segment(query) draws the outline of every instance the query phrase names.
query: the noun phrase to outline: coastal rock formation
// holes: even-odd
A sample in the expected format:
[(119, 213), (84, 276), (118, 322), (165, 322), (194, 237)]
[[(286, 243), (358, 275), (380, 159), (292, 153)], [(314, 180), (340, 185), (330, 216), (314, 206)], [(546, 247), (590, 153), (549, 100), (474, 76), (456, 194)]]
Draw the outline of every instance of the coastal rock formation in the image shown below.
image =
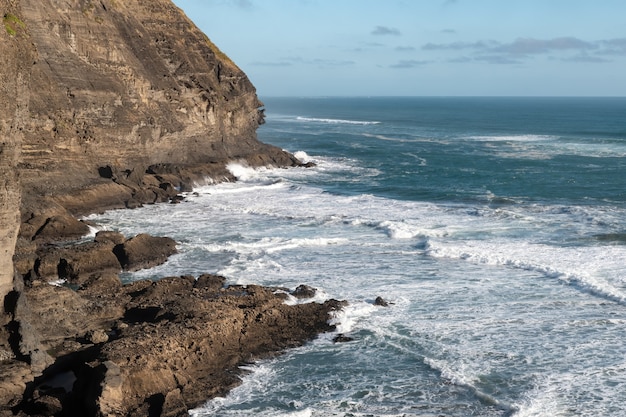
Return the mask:
[(112, 169), (140, 178), (150, 165), (164, 163), (187, 165), (244, 158), (252, 164), (275, 162), (289, 165), (294, 162), (292, 156), (257, 141), (255, 130), (263, 120), (262, 104), (246, 75), (224, 54), (169, 0), (138, 1), (90, 0), (21, 0), (22, 18), (37, 49), (37, 55), (32, 70), (30, 117), (26, 123), (21, 168), (24, 186), (37, 195), (64, 194), (102, 182)]
[[(19, 168), (23, 186), (22, 207), (23, 236), (28, 240), (52, 219), (115, 208), (134, 207), (143, 203), (167, 201), (175, 192), (211, 177), (212, 181), (233, 180), (232, 175), (224, 168), (227, 162), (240, 160), (252, 166), (272, 165), (283, 166), (299, 165), (299, 161), (288, 153), (256, 140), (256, 129), (263, 121), (263, 110), (254, 88), (244, 73), (224, 54), (169, 0), (140, 1), (92, 0), (20, 0), (19, 18), (23, 21), (25, 36), (36, 49), (31, 64), (29, 111), (21, 119), (23, 138)], [(184, 184), (171, 182), (167, 176), (171, 173), (177, 174)]]
[[(171, 278), (122, 285), (117, 274), (122, 268), (132, 270), (162, 262), (175, 251), (175, 241), (143, 235), (128, 239), (116, 232), (99, 233), (93, 242), (76, 241), (90, 231), (90, 225), (76, 217), (90, 213), (179, 200), (197, 183), (236, 180), (225, 166), (234, 161), (254, 166), (302, 166), (294, 156), (256, 140), (256, 129), (263, 121), (263, 106), (247, 76), (168, 0), (0, 0), (4, 26), (0, 28), (0, 279), (0, 298), (4, 305), (0, 317), (0, 416), (186, 415), (187, 410), (237, 384), (237, 365), (305, 342), (321, 332), (330, 330), (329, 315), (342, 305), (336, 302), (285, 305), (283, 291), (258, 287), (225, 287), (222, 278), (211, 275)], [(49, 285), (60, 278), (68, 281), (72, 288)]]
[[(334, 329), (328, 322), (329, 314), (342, 306), (335, 300), (320, 304), (286, 305), (284, 292), (256, 286), (224, 286), (224, 278), (206, 274), (197, 280), (193, 277), (169, 277), (155, 282), (141, 281), (122, 286), (118, 279), (97, 277), (77, 291), (38, 282), (24, 290), (24, 314), (36, 315), (30, 331), (37, 336), (42, 355), (40, 362), (45, 365), (40, 377), (36, 378), (14, 410), (29, 415), (108, 415), (131, 416), (186, 415), (186, 410), (200, 405), (209, 398), (223, 394), (238, 383), (239, 365), (290, 347), (298, 346), (318, 333)], [(34, 306), (45, 306), (45, 312)]]

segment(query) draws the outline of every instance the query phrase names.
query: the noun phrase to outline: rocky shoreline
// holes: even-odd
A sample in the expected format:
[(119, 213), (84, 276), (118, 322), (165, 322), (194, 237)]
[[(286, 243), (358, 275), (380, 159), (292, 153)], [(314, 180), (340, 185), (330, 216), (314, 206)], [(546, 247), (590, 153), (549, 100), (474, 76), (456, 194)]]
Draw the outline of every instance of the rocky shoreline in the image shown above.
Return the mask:
[(171, 277), (122, 285), (118, 272), (148, 267), (164, 261), (177, 249), (174, 241), (165, 237), (100, 233), (89, 241), (90, 225), (77, 219), (83, 215), (113, 209), (131, 209), (146, 204), (176, 202), (196, 184), (235, 180), (226, 165), (233, 161), (251, 166), (297, 167), (303, 165), (288, 153), (257, 141), (256, 130), (264, 121), (263, 106), (247, 76), (169, 0), (136, 1), (94, 0), (0, 0), (3, 22), (0, 28), (0, 225), (0, 298), (4, 302), (0, 320), (0, 416), (181, 416), (213, 396), (221, 395), (238, 383), (239, 365), (304, 343), (331, 328), (329, 317), (341, 306), (340, 302), (284, 304), (290, 289), (226, 286), (223, 276)]
[[(165, 277), (157, 281), (140, 281), (122, 285), (118, 273), (123, 270), (135, 270), (160, 264), (176, 251), (174, 240), (142, 234), (127, 238), (116, 232), (98, 232), (92, 241), (70, 242), (89, 231), (89, 225), (78, 220), (59, 204), (45, 220), (33, 215), (23, 224), (17, 247), (15, 289), (6, 299), (8, 345), (0, 345), (0, 396), (6, 405), (0, 415), (59, 416), (92, 415), (145, 416), (181, 416), (215, 396), (222, 395), (239, 383), (240, 365), (301, 345), (317, 335), (335, 329), (329, 322), (334, 312), (342, 307), (342, 302), (284, 304), (288, 294), (301, 298), (314, 296), (314, 290), (306, 287), (292, 289), (251, 286), (225, 286), (225, 278), (213, 275)], [(147, 170), (141, 182), (125, 183), (127, 200), (121, 199), (118, 204), (125, 207), (180, 200), (178, 192), (191, 177), (178, 174), (155, 174)], [(74, 193), (76, 201), (84, 201), (84, 194)], [(96, 200), (107, 201), (111, 194), (106, 193)], [(69, 285), (51, 285), (61, 279)], [(169, 180), (155, 186), (155, 180)], [(94, 190), (85, 191), (93, 199)], [(178, 173), (189, 171), (177, 166)], [(225, 176), (216, 180), (233, 180)]]

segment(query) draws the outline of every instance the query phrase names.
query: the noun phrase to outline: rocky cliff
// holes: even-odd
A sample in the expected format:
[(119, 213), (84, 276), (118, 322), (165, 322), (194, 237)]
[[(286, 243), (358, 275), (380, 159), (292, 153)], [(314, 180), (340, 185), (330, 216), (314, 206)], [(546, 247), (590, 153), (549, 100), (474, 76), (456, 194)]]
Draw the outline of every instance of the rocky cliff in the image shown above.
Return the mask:
[(7, 293), (13, 289), (13, 274), (12, 261), (19, 225), (20, 187), (16, 168), (19, 161), (24, 129), (28, 121), (30, 88), (30, 73), (35, 51), (26, 34), (23, 21), (19, 17), (21, 13), (18, 0), (0, 0), (0, 10), (3, 16), (3, 24), (0, 28), (0, 218), (0, 299), (4, 299)]
[(266, 152), (268, 148), (256, 141), (255, 130), (264, 118), (253, 86), (243, 72), (227, 57), (168, 0), (139, 1), (99, 0), (21, 0), (23, 20), (37, 49), (37, 56), (32, 71), (30, 118), (25, 130), (25, 139), (23, 147), (22, 178), (25, 185), (40, 194), (71, 191), (91, 184), (98, 179), (98, 168), (109, 166), (127, 170), (142, 169), (156, 163), (203, 163), (230, 158), (245, 158)]
[[(184, 277), (122, 285), (117, 275), (120, 270), (146, 267), (165, 260), (176, 249), (172, 240), (141, 235), (130, 239), (114, 233), (97, 236), (95, 242), (71, 243), (88, 231), (88, 226), (73, 216), (114, 208), (132, 208), (143, 204), (178, 200), (180, 191), (189, 190), (194, 182), (234, 179), (224, 166), (235, 159), (252, 165), (298, 166), (298, 160), (280, 149), (257, 142), (255, 131), (263, 119), (263, 108), (248, 77), (168, 0), (0, 0), (3, 25), (0, 29), (0, 295), (4, 308), (0, 315), (0, 415), (186, 415), (186, 410), (236, 384), (236, 368), (242, 362), (303, 343), (320, 332), (332, 329), (326, 322), (338, 303), (285, 305), (276, 289), (225, 287), (220, 276)], [(51, 286), (48, 281), (68, 279), (73, 288)]]

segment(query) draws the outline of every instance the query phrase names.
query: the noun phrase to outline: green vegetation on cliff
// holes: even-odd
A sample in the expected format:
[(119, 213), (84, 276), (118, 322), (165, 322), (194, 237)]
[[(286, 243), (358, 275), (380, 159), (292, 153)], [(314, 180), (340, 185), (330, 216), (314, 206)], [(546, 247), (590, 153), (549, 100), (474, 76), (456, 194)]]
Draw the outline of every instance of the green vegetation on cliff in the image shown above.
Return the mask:
[(26, 27), (25, 23), (15, 15), (10, 13), (6, 13), (3, 17), (3, 22), (6, 30), (9, 35), (16, 36), (18, 28), (25, 29)]

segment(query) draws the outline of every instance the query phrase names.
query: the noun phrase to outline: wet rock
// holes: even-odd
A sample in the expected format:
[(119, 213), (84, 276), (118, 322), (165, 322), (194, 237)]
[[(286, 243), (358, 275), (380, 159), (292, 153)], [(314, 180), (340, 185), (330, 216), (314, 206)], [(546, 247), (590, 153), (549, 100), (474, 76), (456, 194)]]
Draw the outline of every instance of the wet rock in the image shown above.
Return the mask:
[(349, 342), (354, 340), (355, 339), (349, 336), (345, 336), (344, 334), (339, 334), (333, 338), (333, 342), (336, 343), (344, 343)]
[(379, 296), (375, 298), (374, 305), (384, 307), (388, 307), (389, 305), (389, 303), (381, 297)]

